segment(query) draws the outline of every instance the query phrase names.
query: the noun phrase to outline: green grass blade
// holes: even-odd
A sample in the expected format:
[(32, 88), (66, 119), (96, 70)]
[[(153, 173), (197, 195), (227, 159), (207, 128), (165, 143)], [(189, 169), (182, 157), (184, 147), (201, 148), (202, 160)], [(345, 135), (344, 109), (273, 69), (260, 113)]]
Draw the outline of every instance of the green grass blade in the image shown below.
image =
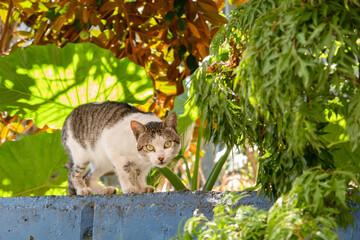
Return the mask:
[(190, 187), (192, 183), (192, 179), (190, 171), (187, 160), (186, 159), (184, 155), (182, 158), (183, 159), (185, 164), (187, 177), (189, 182)]
[(175, 190), (179, 191), (181, 190), (185, 190), (186, 188), (185, 186), (179, 178), (172, 170), (167, 167), (163, 167), (165, 168), (158, 168), (159, 172), (165, 176), (169, 181), (175, 189)]
[(205, 184), (203, 188), (204, 191), (211, 191), (219, 175), (221, 170), (229, 155), (231, 150), (231, 147), (227, 146), (227, 149), (225, 153), (219, 160), (215, 165), (209, 176), (209, 177)]
[(205, 119), (206, 118), (202, 118), (201, 120), (198, 137), (197, 142), (197, 146), (195, 158), (194, 169), (191, 185), (191, 190), (193, 191), (197, 190), (198, 174), (199, 165), (200, 157), (201, 143), (202, 139), (203, 127)]

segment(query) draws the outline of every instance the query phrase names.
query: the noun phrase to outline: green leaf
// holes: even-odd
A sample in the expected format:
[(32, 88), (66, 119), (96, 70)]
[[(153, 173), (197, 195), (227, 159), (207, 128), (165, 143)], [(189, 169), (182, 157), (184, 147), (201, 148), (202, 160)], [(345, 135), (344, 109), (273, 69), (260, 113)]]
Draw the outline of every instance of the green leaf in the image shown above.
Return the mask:
[(218, 161), (215, 165), (210, 174), (203, 188), (204, 191), (211, 191), (220, 173), (222, 168), (226, 161), (230, 153), (231, 149), (232, 148), (228, 146), (226, 151), (225, 153)]
[(323, 30), (325, 28), (327, 24), (326, 23), (322, 23), (317, 26), (316, 27), (309, 38), (309, 41), (311, 41), (315, 38), (320, 36), (319, 35)]
[(194, 104), (194, 98), (189, 98), (189, 92), (190, 90), (186, 87), (185, 86), (185, 91), (184, 93), (180, 95), (175, 97), (173, 112), (174, 111), (177, 113), (178, 117), (178, 123), (177, 125), (178, 129), (178, 133), (181, 134), (194, 122), (200, 117), (198, 110), (198, 109)]
[(174, 18), (175, 16), (175, 12), (173, 11), (169, 11), (165, 16), (165, 22), (167, 26), (169, 26)]
[(95, 0), (98, 6), (101, 7), (103, 3), (103, 0)]
[(192, 74), (199, 66), (195, 57), (195, 55), (194, 57), (191, 53), (186, 59), (186, 64), (189, 69), (190, 69), (190, 70)]
[(182, 190), (186, 190), (186, 188), (177, 175), (167, 167), (163, 167), (165, 168), (158, 168), (158, 169), (163, 176), (165, 176), (176, 190), (178, 191)]
[(54, 19), (58, 17), (59, 16), (61, 15), (57, 12), (56, 11), (56, 7), (53, 7), (49, 9), (46, 13), (45, 17), (49, 19)]
[(180, 31), (184, 31), (187, 27), (186, 23), (183, 19), (179, 18), (178, 17), (177, 24)]
[(152, 83), (145, 70), (125, 58), (119, 60), (115, 58), (111, 51), (103, 49), (91, 43), (82, 43), (80, 44), (68, 44), (63, 48), (58, 48), (53, 45), (38, 46), (34, 45), (24, 49), (17, 49), (9, 55), (0, 58), (0, 111), (7, 111), (9, 115), (19, 115), (23, 118), (33, 118), (37, 126), (41, 127), (46, 124), (61, 127), (67, 115), (77, 106), (88, 102), (109, 100), (124, 101), (134, 104), (144, 103), (153, 93)]
[(202, 143), (203, 128), (205, 123), (205, 118), (201, 118), (201, 122), (199, 127), (199, 131), (198, 135), (196, 152), (195, 156), (194, 169), (192, 179), (191, 190), (193, 191), (197, 190), (198, 179), (198, 175), (200, 159), (200, 154)]
[(60, 131), (56, 131), (54, 134), (45, 133), (41, 133), (34, 135), (26, 135), (19, 141), (8, 141), (0, 146), (0, 188), (8, 192), (12, 192), (12, 196), (44, 195), (49, 189), (55, 188), (59, 188), (60, 184), (67, 180), (67, 172), (64, 166), (68, 159), (66, 154), (61, 144), (61, 135)]
[(178, 55), (181, 61), (182, 60), (184, 59), (184, 54), (186, 53), (187, 49), (185, 46), (186, 45), (181, 45), (178, 49)]
[(360, 172), (360, 146), (353, 150), (352, 151), (353, 147), (349, 140), (348, 136), (347, 136), (344, 128), (340, 125), (341, 121), (337, 122), (333, 122), (329, 124), (324, 128), (324, 132), (328, 134), (322, 135), (319, 137), (323, 144), (328, 147), (331, 154), (333, 158), (335, 166), (339, 168), (345, 169), (349, 171), (356, 172), (354, 173)]
[(179, 18), (185, 13), (186, 9), (186, 1), (184, 0), (174, 0), (174, 7), (176, 14)]

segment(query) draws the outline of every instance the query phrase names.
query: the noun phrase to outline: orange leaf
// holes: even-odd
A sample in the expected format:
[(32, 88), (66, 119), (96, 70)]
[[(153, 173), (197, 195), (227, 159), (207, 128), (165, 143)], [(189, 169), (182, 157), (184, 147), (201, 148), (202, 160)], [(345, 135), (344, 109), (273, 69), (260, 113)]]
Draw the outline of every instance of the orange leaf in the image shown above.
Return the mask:
[(215, 2), (214, 2), (211, 0), (199, 0), (198, 2), (198, 6), (199, 10), (200, 10), (205, 13), (207, 12), (216, 13), (217, 15), (218, 11), (218, 7)]
[(60, 30), (63, 26), (64, 24), (68, 19), (63, 16), (58, 18), (57, 19), (53, 25), (53, 27), (56, 32), (56, 33), (60, 32)]
[[(69, 19), (73, 19), (73, 17), (75, 14), (75, 8), (73, 7), (69, 7), (67, 13), (66, 14), (66, 18)], [(75, 21), (75, 18), (74, 19)]]
[(89, 13), (86, 8), (82, 8), (83, 22), (86, 23), (88, 22), (89, 18)]
[(196, 36), (195, 37), (199, 38), (201, 37), (199, 32), (196, 26), (193, 24), (189, 22), (187, 22), (187, 25), (192, 33)]
[(205, 12), (201, 15), (205, 18), (204, 19), (208, 20), (211, 24), (218, 26), (219, 25), (223, 25), (228, 23), (228, 20), (224, 17), (220, 15), (217, 13), (207, 12)]
[(93, 12), (91, 12), (90, 17), (90, 21), (92, 25), (98, 25), (100, 23), (101, 19), (99, 18), (97, 18), (96, 14)]
[(225, 4), (225, 0), (216, 0), (216, 4), (217, 4), (219, 10), (222, 10), (224, 8)]
[(117, 8), (118, 6), (117, 2), (107, 2), (101, 6), (100, 11), (100, 12), (104, 12), (110, 10), (115, 10), (116, 6)]
[(24, 126), (20, 123), (14, 123), (9, 126), (11, 130), (15, 132), (20, 133), (24, 132)]
[(199, 17), (195, 20), (195, 24), (199, 31), (200, 29), (202, 33), (203, 32), (204, 35), (205, 33), (204, 39), (208, 39), (210, 35), (209, 28), (208, 24), (206, 22), (201, 16), (200, 14)]
[(32, 120), (27, 120), (26, 123), (24, 130), (24, 132), (28, 131), (33, 125), (34, 127), (34, 124)]
[(40, 26), (36, 31), (34, 38), (34, 44), (37, 44), (41, 39), (43, 35), (45, 30), (46, 30), (47, 26), (47, 22), (42, 22)]
[(247, 2), (249, 0), (232, 0), (232, 5), (236, 6), (236, 7), (242, 4)]
[(6, 126), (5, 126), (1, 129), (0, 138), (1, 139), (6, 139), (10, 131), (8, 127)]
[(198, 44), (197, 45), (197, 49), (201, 57), (204, 58), (209, 54), (209, 48), (202, 43)]
[(17, 120), (18, 118), (18, 116), (14, 116), (12, 117), (8, 116), (7, 119), (10, 118), (10, 120), (8, 120), (8, 123), (11, 123)]

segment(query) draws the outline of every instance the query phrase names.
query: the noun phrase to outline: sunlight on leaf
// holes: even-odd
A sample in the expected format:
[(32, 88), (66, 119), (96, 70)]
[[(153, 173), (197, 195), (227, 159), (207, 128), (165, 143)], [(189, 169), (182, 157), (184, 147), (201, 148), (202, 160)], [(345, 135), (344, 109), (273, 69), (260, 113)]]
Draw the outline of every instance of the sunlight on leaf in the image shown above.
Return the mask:
[(38, 46), (31, 46), (25, 49), (18, 49), (11, 54), (0, 58), (0, 111), (6, 111), (11, 115), (19, 115), (23, 118), (33, 118), (37, 126), (41, 127), (47, 124), (56, 127), (61, 127), (66, 117), (76, 106), (89, 102), (110, 100), (123, 101), (133, 104), (143, 104), (153, 94), (152, 81), (148, 77), (144, 69), (136, 65), (126, 58), (120, 59), (115, 58), (113, 53), (90, 43), (82, 43), (80, 44), (68, 44), (63, 48), (58, 48), (54, 45)]
[[(42, 133), (24, 136), (20, 141), (6, 141), (0, 148), (0, 197), (19, 196), (39, 195), (50, 194), (63, 194), (66, 186), (67, 172), (64, 166), (67, 161), (67, 157), (65, 152), (61, 145), (60, 130), (52, 134), (46, 133)], [(51, 192), (48, 190), (54, 188)]]

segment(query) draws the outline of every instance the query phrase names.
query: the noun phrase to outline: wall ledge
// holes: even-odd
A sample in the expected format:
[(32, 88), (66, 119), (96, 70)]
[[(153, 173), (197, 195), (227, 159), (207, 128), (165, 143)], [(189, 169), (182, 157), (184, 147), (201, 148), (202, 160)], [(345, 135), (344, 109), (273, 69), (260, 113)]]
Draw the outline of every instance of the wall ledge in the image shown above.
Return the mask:
[[(48, 239), (127, 239), (169, 239), (177, 235), (179, 224), (193, 216), (193, 212), (196, 208), (208, 218), (212, 218), (213, 214), (212, 209), (221, 202), (224, 192), (182, 191), (176, 192), (169, 192), (138, 194), (102, 195), (93, 195), (84, 197), (78, 196), (52, 196), (30, 197), (0, 198), (0, 239), (31, 239), (35, 240)], [(248, 192), (248, 196), (240, 200), (241, 205), (253, 205), (261, 209), (267, 210), (273, 205), (267, 198), (257, 197), (257, 192)], [(354, 215), (354, 230), (350, 227), (347, 232), (339, 230), (340, 239), (360, 239), (360, 214), (358, 210)]]

